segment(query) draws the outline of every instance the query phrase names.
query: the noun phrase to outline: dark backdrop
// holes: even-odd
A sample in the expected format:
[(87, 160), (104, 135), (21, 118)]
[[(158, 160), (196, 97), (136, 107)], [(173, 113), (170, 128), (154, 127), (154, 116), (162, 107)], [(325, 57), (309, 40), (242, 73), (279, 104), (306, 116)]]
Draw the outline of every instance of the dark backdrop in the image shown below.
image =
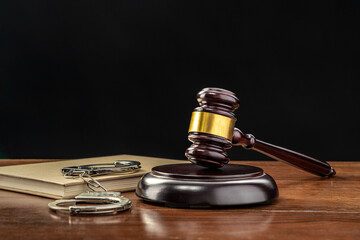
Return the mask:
[[(236, 93), (242, 103), (236, 112), (239, 119), (236, 125), (245, 132), (254, 134), (257, 138), (325, 160), (359, 160), (359, 66), (355, 61), (359, 56), (357, 47), (359, 43), (358, 32), (359, 3), (346, 1), (270, 1), (236, 1), (236, 5), (221, 1), (141, 1), (43, 1), (26, 0), (22, 1), (0, 1), (0, 30), (0, 150), (2, 158), (75, 158), (119, 154), (124, 153), (184, 159), (184, 151), (190, 144), (187, 139), (187, 130), (192, 110), (197, 106), (196, 93), (206, 86), (226, 88)], [(228, 151), (232, 159), (268, 159), (258, 154), (238, 147)]]

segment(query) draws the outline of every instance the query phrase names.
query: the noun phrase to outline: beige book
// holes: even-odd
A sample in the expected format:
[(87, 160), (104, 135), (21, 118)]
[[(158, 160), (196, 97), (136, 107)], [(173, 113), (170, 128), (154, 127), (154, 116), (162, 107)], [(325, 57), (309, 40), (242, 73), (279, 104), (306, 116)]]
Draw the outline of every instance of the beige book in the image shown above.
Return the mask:
[(137, 184), (142, 176), (156, 166), (168, 164), (185, 163), (189, 161), (182, 161), (159, 158), (138, 156), (134, 155), (117, 155), (111, 156), (80, 159), (28, 164), (0, 167), (0, 189), (3, 189), (32, 194), (52, 198), (71, 198), (79, 194), (88, 190), (86, 183), (81, 178), (73, 179), (65, 179), (60, 170), (64, 167), (92, 164), (112, 163), (118, 160), (133, 160), (141, 162), (141, 169), (136, 172), (130, 172), (126, 173), (105, 175), (93, 177), (98, 181), (109, 191), (118, 191), (122, 192), (135, 190)]

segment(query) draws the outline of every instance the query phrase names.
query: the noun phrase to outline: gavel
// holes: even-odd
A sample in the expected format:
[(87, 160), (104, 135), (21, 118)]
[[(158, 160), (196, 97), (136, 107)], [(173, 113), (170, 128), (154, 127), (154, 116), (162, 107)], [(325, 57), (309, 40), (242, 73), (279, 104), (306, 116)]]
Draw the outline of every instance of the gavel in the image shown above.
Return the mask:
[(291, 150), (267, 143), (257, 139), (252, 134), (245, 134), (235, 127), (237, 118), (233, 112), (239, 107), (239, 100), (233, 92), (224, 89), (216, 88), (205, 88), (197, 94), (197, 100), (200, 106), (194, 109), (191, 118), (188, 138), (193, 144), (186, 150), (185, 154), (189, 161), (195, 164), (210, 168), (221, 168), (230, 161), (229, 157), (225, 150), (235, 146), (241, 146), (247, 149), (255, 150), (272, 158), (289, 164), (316, 175), (329, 177), (335, 175), (335, 171), (328, 163)]

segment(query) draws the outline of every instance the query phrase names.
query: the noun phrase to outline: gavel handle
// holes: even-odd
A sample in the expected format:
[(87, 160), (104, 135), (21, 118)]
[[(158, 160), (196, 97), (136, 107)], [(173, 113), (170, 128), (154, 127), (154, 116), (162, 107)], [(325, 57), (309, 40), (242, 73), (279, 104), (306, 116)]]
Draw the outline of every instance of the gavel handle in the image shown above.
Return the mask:
[(319, 176), (326, 176), (330, 177), (336, 174), (335, 170), (326, 162), (322, 161), (316, 159), (291, 150), (290, 150), (274, 145), (258, 140), (251, 134), (243, 134), (239, 129), (235, 128), (233, 137), (232, 141), (234, 146), (242, 146), (247, 149), (251, 149), (266, 155), (276, 160), (282, 161)]

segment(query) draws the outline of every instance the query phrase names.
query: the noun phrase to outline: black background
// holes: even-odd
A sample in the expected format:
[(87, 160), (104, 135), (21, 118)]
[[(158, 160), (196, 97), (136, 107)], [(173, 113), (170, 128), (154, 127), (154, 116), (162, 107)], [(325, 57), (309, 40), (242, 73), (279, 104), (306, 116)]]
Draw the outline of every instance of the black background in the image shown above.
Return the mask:
[[(240, 107), (236, 112), (238, 119), (237, 125), (242, 131), (254, 134), (257, 138), (325, 160), (359, 160), (359, 94), (358, 90), (359, 72), (358, 58), (359, 2), (335, 1), (239, 1), (231, 3), (220, 1), (132, 1), (25, 1), (0, 1), (0, 30), (0, 150), (2, 158), (75, 158), (110, 155), (123, 153), (185, 159), (184, 151), (190, 144), (187, 139), (187, 130), (192, 110), (197, 106), (196, 93), (204, 87), (221, 87), (235, 92), (240, 100)], [(269, 159), (259, 154), (238, 147), (228, 151), (232, 159)]]

